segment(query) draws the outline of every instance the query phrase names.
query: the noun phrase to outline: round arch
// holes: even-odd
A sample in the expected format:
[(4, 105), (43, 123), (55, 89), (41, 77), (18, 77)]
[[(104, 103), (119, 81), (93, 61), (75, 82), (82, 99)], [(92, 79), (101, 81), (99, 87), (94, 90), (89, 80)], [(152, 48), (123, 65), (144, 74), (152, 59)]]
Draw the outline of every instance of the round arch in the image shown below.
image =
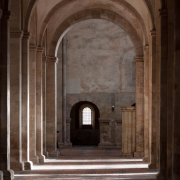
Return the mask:
[[(102, 6), (101, 9), (104, 10), (108, 10), (118, 14), (131, 23), (135, 30), (136, 29), (140, 29), (139, 35), (140, 33), (143, 37), (145, 45), (146, 44), (148, 44), (147, 28), (146, 27), (143, 19), (140, 14), (139, 14), (135, 8), (125, 1), (123, 0), (115, 0), (111, 3), (113, 4), (121, 9), (117, 13), (117, 9), (116, 11), (111, 8)], [(37, 44), (41, 46), (43, 42), (43, 38), (47, 27), (51, 19), (53, 19), (53, 15), (54, 15), (60, 11), (64, 6), (68, 6), (71, 3), (75, 1), (73, 0), (69, 0), (65, 2), (63, 1), (62, 1), (54, 7), (52, 9), (47, 15), (44, 20), (41, 27), (39, 40)], [(90, 7), (86, 9), (97, 9), (97, 7)], [(153, 24), (153, 22), (151, 23)], [(151, 26), (153, 27), (153, 25)]]
[[(98, 145), (98, 144), (100, 141), (99, 122), (99, 119), (100, 115), (98, 107), (94, 103), (87, 101), (80, 101), (73, 105), (73, 106), (70, 113), (71, 121), (70, 129), (71, 143), (74, 145)], [(82, 110), (87, 107), (90, 108), (92, 112), (91, 117), (92, 115), (92, 123), (88, 125), (83, 125), (82, 122)]]
[(29, 28), (32, 15), (35, 8), (39, 0), (31, 0), (29, 3), (28, 9), (26, 14), (25, 21), (24, 30), (25, 32), (29, 32)]
[(47, 50), (49, 58), (50, 57), (56, 57), (59, 45), (64, 35), (73, 25), (81, 21), (91, 19), (101, 19), (110, 21), (121, 27), (121, 28), (125, 30), (130, 37), (134, 45), (137, 57), (138, 56), (143, 56), (143, 43), (140, 38), (138, 34), (134, 28), (128, 21), (118, 14), (108, 10), (96, 9), (90, 9), (88, 10), (84, 10), (72, 15), (68, 18), (61, 24), (59, 26), (56, 30), (50, 43), (50, 46), (48, 50)]

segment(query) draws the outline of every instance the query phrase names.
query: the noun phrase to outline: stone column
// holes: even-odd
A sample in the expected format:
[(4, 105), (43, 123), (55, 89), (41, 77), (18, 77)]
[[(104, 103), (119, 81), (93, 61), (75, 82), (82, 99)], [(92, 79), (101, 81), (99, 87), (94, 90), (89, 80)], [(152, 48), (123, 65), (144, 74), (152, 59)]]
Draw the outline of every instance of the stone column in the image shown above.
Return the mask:
[[(3, 172), (2, 171), (0, 171), (0, 179), (2, 179), (3, 178)], [(2, 17), (2, 10), (0, 9), (0, 21), (1, 21), (1, 17)], [(0, 37), (1, 37), (1, 29), (0, 29)], [(0, 44), (0, 47), (1, 47), (1, 44)], [(0, 54), (0, 57), (1, 57), (1, 54)], [(0, 81), (1, 84), (1, 81)], [(0, 167), (1, 167), (1, 164)], [(0, 52), (0, 53), (2, 53)], [(0, 22), (1, 23), (1, 22)], [(1, 79), (0, 79), (1, 80)], [(1, 130), (1, 129), (0, 129)]]
[(43, 96), (42, 91), (42, 57), (43, 49), (42, 47), (38, 47), (37, 49), (36, 62), (36, 153), (39, 158), (39, 162), (42, 163), (43, 163), (45, 158), (43, 154), (43, 110), (43, 104), (42, 100)]
[(68, 146), (72, 146), (72, 143), (70, 141), (70, 128), (71, 118), (70, 118), (66, 120), (66, 132), (67, 130), (66, 139), (66, 145)]
[(63, 109), (62, 113), (63, 125), (63, 137), (64, 145), (66, 145), (66, 134), (67, 136), (66, 127), (66, 57), (67, 59), (66, 55), (67, 45), (66, 34), (62, 40), (62, 85), (63, 89), (62, 93), (63, 91), (62, 96), (63, 96), (62, 99), (63, 104), (62, 109)]
[(150, 84), (149, 79), (149, 46), (145, 46), (144, 49), (144, 161), (149, 162), (149, 112), (150, 114), (149, 109), (149, 82)]
[(160, 27), (161, 31), (160, 44), (160, 71), (158, 75), (159, 75), (160, 81), (160, 90), (159, 88), (160, 94), (160, 114), (159, 131), (157, 135), (159, 138), (159, 160), (158, 158), (159, 164), (158, 166), (159, 170), (159, 174), (157, 179), (160, 180), (164, 180), (166, 179), (167, 163), (167, 68), (168, 48), (168, 18), (167, 9), (162, 9), (158, 12), (160, 12)]
[(136, 67), (136, 152), (134, 153), (134, 157), (143, 157), (144, 155), (144, 61), (143, 56), (137, 56), (135, 57)]
[(29, 49), (29, 119), (29, 136), (30, 142), (29, 140), (30, 152), (30, 160), (34, 163), (38, 163), (39, 161), (39, 159), (36, 155), (36, 57), (37, 47), (33, 46), (32, 45)]
[(11, 51), (10, 56), (11, 61), (10, 62), (10, 122), (11, 120), (10, 127), (10, 163), (11, 169), (18, 171), (19, 170), (24, 170), (24, 165), (22, 162), (22, 129), (21, 124), (22, 126), (21, 111), (22, 111), (21, 106), (22, 93), (21, 90), (22, 83), (21, 79), (22, 75), (21, 68), (21, 44), (23, 32), (21, 31), (15, 31), (10, 33), (10, 38), (11, 36), (10, 43), (10, 47)]
[(58, 63), (58, 59), (55, 57), (47, 57), (46, 66), (46, 148), (49, 157), (56, 157), (58, 156), (57, 147), (57, 101), (57, 97), (56, 93), (57, 90), (56, 85), (57, 87), (56, 80), (56, 63)]
[(33, 162), (29, 161), (29, 41), (30, 33), (26, 32), (23, 37), (22, 42), (22, 160), (24, 163), (24, 169), (26, 170), (30, 170)]
[(43, 95), (42, 95), (43, 97), (43, 155), (46, 156), (47, 156), (46, 147), (46, 56), (43, 56), (42, 61), (42, 82), (43, 88), (42, 86), (43, 91), (42, 89)]
[(157, 89), (156, 82), (157, 84), (156, 75), (157, 77), (156, 68), (156, 30), (152, 30), (151, 33), (151, 45), (152, 45), (151, 49), (152, 53), (150, 66), (151, 68), (151, 75), (150, 73), (151, 79), (150, 77), (151, 83), (151, 105), (150, 109), (151, 113), (150, 122), (150, 134), (151, 138), (150, 151), (150, 163), (149, 168), (152, 169), (157, 169), (156, 162), (157, 164), (157, 143), (156, 145), (157, 137), (157, 116), (157, 94), (156, 87)]
[(0, 175), (3, 176), (4, 180), (10, 180), (14, 178), (13, 172), (10, 168), (10, 63), (9, 52), (10, 54), (9, 45), (10, 40), (9, 35), (10, 34), (9, 27), (9, 20), (10, 12), (8, 11), (4, 11), (1, 19), (0, 37), (1, 35), (0, 48), (0, 111), (0, 161), (0, 167), (1, 173)]
[(135, 152), (135, 148), (136, 132), (135, 133), (136, 125), (136, 120), (135, 116), (136, 112), (136, 108), (134, 107), (121, 107), (122, 115), (122, 156), (125, 157), (133, 157), (133, 153)]
[(180, 1), (176, 0), (175, 1), (175, 64), (174, 68), (175, 66), (174, 72), (175, 70), (174, 77), (174, 85), (175, 83), (174, 92), (174, 132), (173, 137), (174, 143), (173, 156), (172, 154), (173, 160), (173, 180), (179, 180), (180, 178), (180, 71), (179, 73), (180, 67), (180, 26), (179, 22), (180, 18), (180, 11), (179, 9), (180, 5)]

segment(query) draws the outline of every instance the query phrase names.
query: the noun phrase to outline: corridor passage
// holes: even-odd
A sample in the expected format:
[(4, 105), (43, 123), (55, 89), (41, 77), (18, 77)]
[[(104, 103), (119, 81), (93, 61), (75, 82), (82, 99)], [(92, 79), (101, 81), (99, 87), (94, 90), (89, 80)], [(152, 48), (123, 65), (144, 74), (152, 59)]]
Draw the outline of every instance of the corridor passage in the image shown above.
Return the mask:
[(31, 171), (15, 172), (15, 180), (22, 180), (26, 179), (37, 180), (47, 180), (54, 179), (52, 180), (67, 179), (72, 180), (74, 179), (79, 180), (83, 179), (90, 180), (88, 179), (105, 180), (117, 179), (126, 180), (126, 179), (133, 180), (155, 180), (157, 172), (156, 170), (149, 170), (147, 163), (143, 162), (143, 159), (139, 158), (129, 158), (121, 157), (121, 153), (120, 149), (101, 149), (97, 147), (88, 146), (84, 147), (78, 146), (77, 147), (67, 148), (60, 149), (60, 156), (57, 158), (50, 158), (45, 160), (45, 163), (34, 165)]

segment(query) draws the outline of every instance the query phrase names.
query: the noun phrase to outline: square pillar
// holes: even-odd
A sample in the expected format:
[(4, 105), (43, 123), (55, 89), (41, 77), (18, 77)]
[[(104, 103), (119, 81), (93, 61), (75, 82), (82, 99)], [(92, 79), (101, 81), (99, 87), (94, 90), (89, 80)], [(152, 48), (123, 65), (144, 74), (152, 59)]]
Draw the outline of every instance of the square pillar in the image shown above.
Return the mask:
[(1, 44), (0, 53), (0, 111), (1, 109), (0, 118), (0, 171), (1, 169), (0, 176), (5, 180), (9, 180), (14, 179), (14, 173), (10, 168), (10, 92), (10, 63), (9, 52), (10, 54), (9, 45), (9, 31), (9, 20), (10, 12), (8, 11), (3, 11), (2, 18), (0, 19), (1, 21), (0, 35), (1, 37), (0, 46)]
[(49, 157), (56, 157), (58, 156), (57, 147), (57, 92), (56, 71), (56, 63), (58, 63), (58, 59), (55, 57), (47, 57), (46, 66), (46, 150), (48, 154)]
[(29, 40), (30, 34), (29, 32), (25, 32), (23, 36), (22, 43), (22, 160), (24, 163), (24, 169), (27, 170), (31, 170), (32, 164), (32, 163), (29, 159)]
[(133, 153), (135, 152), (136, 147), (135, 143), (136, 137), (136, 108), (134, 107), (121, 107), (122, 115), (122, 156), (125, 157), (133, 157)]
[(136, 67), (136, 150), (134, 154), (134, 157), (143, 157), (144, 155), (144, 60), (143, 56), (137, 56), (135, 57)]
[(152, 30), (151, 33), (151, 34), (152, 54), (150, 67), (151, 69), (151, 79), (150, 77), (151, 83), (151, 98), (152, 100), (150, 108), (151, 113), (150, 122), (150, 144), (150, 163), (149, 168), (152, 169), (157, 169), (157, 133), (157, 108), (158, 110), (157, 103), (157, 80), (156, 59), (156, 30)]
[(149, 162), (149, 145), (150, 137), (149, 139), (150, 134), (149, 133), (150, 115), (148, 115), (152, 112), (148, 109), (150, 109), (150, 105), (149, 104), (151, 100), (150, 101), (150, 97), (151, 97), (149, 92), (150, 88), (150, 79), (152, 79), (148, 76), (150, 75), (149, 68), (150, 70), (149, 62), (150, 58), (149, 57), (149, 46), (145, 46), (144, 49), (144, 161)]
[(10, 127), (10, 145), (11, 149), (10, 150), (10, 165), (12, 170), (19, 171), (24, 170), (24, 165), (22, 161), (22, 118), (21, 114), (22, 108), (21, 110), (22, 89), (22, 79), (21, 64), (22, 66), (21, 57), (21, 47), (22, 35), (23, 35), (22, 31), (15, 31), (10, 33), (11, 40), (10, 41), (10, 45), (11, 49), (10, 58), (11, 59), (10, 64), (10, 122), (11, 120)]
[(30, 151), (29, 149), (30, 155), (30, 161), (32, 161), (34, 163), (39, 163), (39, 159), (36, 155), (36, 57), (37, 47), (33, 46), (32, 45), (29, 49), (29, 119), (29, 141)]
[(43, 118), (43, 155), (46, 157), (48, 155), (46, 149), (46, 58), (47, 60), (46, 56), (43, 56), (42, 61), (42, 87), (43, 85), (42, 89), (43, 89), (42, 91), (43, 95), (42, 93), (43, 101), (43, 116), (42, 114)]
[(42, 86), (42, 57), (43, 49), (42, 47), (38, 47), (37, 49), (36, 60), (36, 155), (38, 156), (40, 164), (41, 163), (43, 163), (45, 158), (45, 156), (43, 154), (43, 108), (43, 104), (42, 99), (43, 101)]

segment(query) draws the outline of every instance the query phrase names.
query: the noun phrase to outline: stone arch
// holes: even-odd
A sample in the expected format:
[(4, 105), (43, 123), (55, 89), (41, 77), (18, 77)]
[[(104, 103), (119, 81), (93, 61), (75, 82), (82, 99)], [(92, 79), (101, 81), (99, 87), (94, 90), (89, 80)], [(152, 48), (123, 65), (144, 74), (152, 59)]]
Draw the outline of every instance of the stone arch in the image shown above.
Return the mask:
[(151, 29), (155, 29), (155, 21), (154, 12), (152, 4), (152, 1), (150, 0), (144, 0), (148, 8), (149, 12), (151, 16), (152, 27), (154, 27)]
[(96, 9), (90, 9), (88, 10), (84, 10), (77, 13), (73, 15), (68, 18), (62, 23), (59, 26), (56, 30), (50, 43), (50, 46), (47, 52), (48, 52), (48, 56), (53, 57), (55, 56), (56, 57), (59, 44), (65, 33), (75, 24), (81, 21), (89, 19), (102, 19), (110, 21), (121, 27), (121, 28), (125, 30), (130, 37), (134, 45), (137, 57), (138, 56), (142, 56), (143, 54), (143, 42), (141, 41), (139, 36), (134, 28), (128, 21), (121, 16), (113, 12), (108, 10)]
[[(133, 20), (132, 16), (136, 18), (140, 25), (143, 33), (144, 34), (145, 44), (149, 43), (148, 42), (148, 39), (147, 34), (146, 27), (144, 23), (144, 21), (140, 14), (139, 14), (135, 8), (125, 1), (123, 0), (118, 0), (120, 1), (114, 0), (113, 3), (120, 7), (120, 6), (130, 12), (126, 14), (126, 17), (122, 16), (122, 13), (120, 12), (117, 14), (121, 13), (120, 15), (126, 19), (130, 22), (134, 21)], [(39, 40), (38, 44), (42, 46), (44, 34), (47, 26), (48, 26), (48, 23), (55, 13), (56, 13), (62, 8), (75, 1), (76, 0), (66, 0), (66, 2), (62, 1), (54, 7), (53, 8), (48, 14), (44, 20), (41, 27)], [(151, 18), (152, 23), (153, 25), (153, 21)], [(92, 7), (91, 9), (93, 9)], [(107, 8), (106, 10), (108, 10)], [(132, 15), (129, 15), (130, 14)]]
[[(72, 139), (72, 143), (74, 143), (74, 138), (79, 136), (74, 135), (77, 133), (80, 134), (81, 134), (82, 137), (85, 137), (85, 138), (81, 138), (79, 137), (80, 143), (82, 139), (86, 140), (86, 138), (86, 136), (83, 136), (85, 131), (89, 133), (95, 137), (96, 137), (95, 139), (96, 143), (94, 145), (99, 143), (100, 139), (99, 128), (99, 123), (100, 111), (96, 104), (89, 101), (79, 101), (72, 106), (70, 114), (71, 120), (71, 132), (70, 132), (72, 136), (71, 141)], [(82, 110), (86, 107), (87, 107), (91, 109), (92, 113), (92, 124), (90, 125), (83, 125), (82, 122)], [(74, 131), (76, 131), (76, 133), (72, 133)], [(89, 139), (88, 136), (87, 138)]]
[(28, 9), (26, 14), (25, 21), (24, 30), (25, 32), (29, 32), (29, 28), (32, 15), (37, 3), (38, 3), (39, 0), (31, 0), (29, 3)]
[(77, 100), (73, 102), (71, 103), (73, 104), (69, 104), (69, 106), (67, 110), (67, 117), (70, 118), (71, 118), (72, 114), (71, 115), (73, 107), (79, 103), (84, 102), (85, 103), (86, 102), (92, 104), (95, 108), (96, 106), (96, 108), (98, 111), (98, 118), (100, 118), (100, 109), (98, 104), (92, 101), (83, 99), (78, 99), (80, 100)]

